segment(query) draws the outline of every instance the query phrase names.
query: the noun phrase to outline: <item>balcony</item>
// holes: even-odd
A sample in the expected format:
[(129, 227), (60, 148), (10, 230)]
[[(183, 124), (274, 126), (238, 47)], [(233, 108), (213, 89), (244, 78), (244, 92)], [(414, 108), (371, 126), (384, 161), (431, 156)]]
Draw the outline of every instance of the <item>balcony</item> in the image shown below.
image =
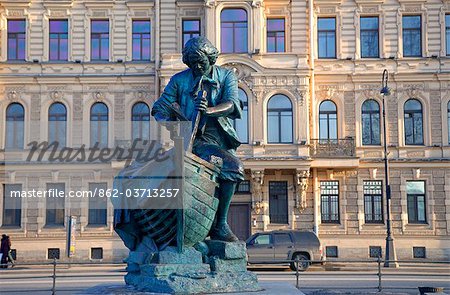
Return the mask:
[(351, 158), (356, 157), (355, 142), (353, 138), (349, 137), (342, 139), (311, 139), (310, 144), (310, 156), (313, 158)]

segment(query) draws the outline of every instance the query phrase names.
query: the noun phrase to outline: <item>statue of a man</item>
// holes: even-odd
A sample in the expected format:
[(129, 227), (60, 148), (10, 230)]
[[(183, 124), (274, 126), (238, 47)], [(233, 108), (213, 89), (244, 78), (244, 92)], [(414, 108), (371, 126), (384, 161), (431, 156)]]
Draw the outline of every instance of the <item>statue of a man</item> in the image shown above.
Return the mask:
[[(237, 184), (244, 179), (244, 172), (242, 163), (235, 155), (236, 148), (241, 144), (231, 120), (241, 118), (242, 109), (238, 95), (238, 88), (237, 79), (232, 71), (215, 65), (219, 52), (205, 37), (197, 37), (191, 39), (187, 42), (183, 51), (183, 62), (190, 68), (173, 76), (161, 96), (155, 103), (152, 110), (152, 114), (157, 121), (172, 121), (176, 119), (174, 112), (169, 106), (176, 102), (180, 106), (180, 110), (187, 119), (194, 121), (197, 113), (201, 114), (199, 129), (195, 136), (192, 152), (206, 161), (210, 161), (212, 156), (222, 158), (222, 166), (218, 181), (217, 195), (219, 199), (219, 205), (216, 217), (216, 221), (210, 232), (210, 238), (230, 242), (239, 240), (230, 229), (227, 220), (229, 208)], [(198, 95), (198, 93), (206, 91), (207, 95)]]

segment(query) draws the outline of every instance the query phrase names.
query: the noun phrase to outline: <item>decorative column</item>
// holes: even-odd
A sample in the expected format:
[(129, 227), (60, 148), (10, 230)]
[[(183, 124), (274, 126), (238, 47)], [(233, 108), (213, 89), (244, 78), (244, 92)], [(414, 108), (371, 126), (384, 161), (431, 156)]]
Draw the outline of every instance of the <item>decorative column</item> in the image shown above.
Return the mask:
[(251, 32), (250, 30), (250, 36), (254, 36), (249, 39), (250, 52), (254, 52), (261, 51), (263, 46), (263, 32), (265, 32), (264, 4), (262, 0), (252, 0), (253, 20), (253, 27)]
[(216, 24), (215, 20), (216, 8), (216, 4), (217, 6), (216, 0), (205, 0), (205, 35), (208, 40), (217, 47), (217, 45), (215, 36), (216, 32)]
[(303, 170), (297, 169), (296, 171), (295, 180), (296, 180), (294, 184), (295, 186), (295, 209), (299, 210), (300, 212), (307, 208), (307, 191), (309, 182), (309, 178), (310, 174), (309, 170)]
[(253, 217), (254, 227), (257, 227), (257, 223), (258, 221), (262, 223), (262, 229), (260, 226), (258, 229), (266, 230), (268, 223), (269, 225), (269, 219), (267, 215), (266, 217), (265, 210), (266, 206), (263, 200), (263, 193), (262, 188), (264, 180), (264, 170), (251, 170), (251, 179), (252, 213), (257, 216)]

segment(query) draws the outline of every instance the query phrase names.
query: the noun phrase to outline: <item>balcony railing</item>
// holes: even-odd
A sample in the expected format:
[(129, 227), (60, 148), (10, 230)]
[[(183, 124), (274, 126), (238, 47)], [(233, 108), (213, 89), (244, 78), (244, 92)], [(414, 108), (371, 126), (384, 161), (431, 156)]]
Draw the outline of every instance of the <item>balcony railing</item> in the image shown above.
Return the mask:
[(310, 148), (310, 153), (311, 157), (316, 158), (325, 158), (348, 157), (355, 157), (355, 142), (353, 138), (349, 137), (344, 139), (311, 139)]

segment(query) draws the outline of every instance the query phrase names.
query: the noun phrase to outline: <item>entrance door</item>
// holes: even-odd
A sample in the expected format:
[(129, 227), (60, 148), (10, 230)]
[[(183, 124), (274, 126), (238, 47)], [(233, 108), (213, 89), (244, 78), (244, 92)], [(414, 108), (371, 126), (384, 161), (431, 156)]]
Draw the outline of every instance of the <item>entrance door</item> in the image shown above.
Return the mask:
[(229, 210), (228, 218), (228, 222), (233, 232), (240, 240), (245, 241), (250, 235), (250, 204), (244, 203), (245, 204), (239, 203), (231, 203)]
[(288, 212), (287, 185), (287, 181), (269, 181), (269, 209), (270, 223), (288, 224)]

